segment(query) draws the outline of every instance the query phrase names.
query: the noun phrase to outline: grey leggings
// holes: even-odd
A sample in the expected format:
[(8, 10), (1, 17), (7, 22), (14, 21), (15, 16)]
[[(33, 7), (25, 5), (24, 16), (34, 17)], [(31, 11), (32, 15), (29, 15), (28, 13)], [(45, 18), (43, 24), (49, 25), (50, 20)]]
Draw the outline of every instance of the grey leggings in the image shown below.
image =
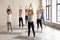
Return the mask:
[(12, 31), (12, 29), (11, 22), (7, 22), (8, 32), (10, 27), (11, 31)]

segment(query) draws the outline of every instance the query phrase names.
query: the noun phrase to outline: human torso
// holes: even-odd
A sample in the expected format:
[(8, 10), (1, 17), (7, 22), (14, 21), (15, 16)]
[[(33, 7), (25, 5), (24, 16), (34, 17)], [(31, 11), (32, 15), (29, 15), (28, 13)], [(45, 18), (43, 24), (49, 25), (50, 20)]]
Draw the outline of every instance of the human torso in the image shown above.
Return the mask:
[(23, 15), (19, 13), (19, 17), (21, 18), (22, 16)]
[(37, 13), (37, 19), (41, 19), (41, 13)]
[(33, 17), (32, 16), (28, 16), (28, 22), (32, 22), (33, 21)]
[(9, 14), (8, 16), (7, 14), (7, 22), (12, 22), (12, 17), (11, 19), (12, 15), (13, 14)]

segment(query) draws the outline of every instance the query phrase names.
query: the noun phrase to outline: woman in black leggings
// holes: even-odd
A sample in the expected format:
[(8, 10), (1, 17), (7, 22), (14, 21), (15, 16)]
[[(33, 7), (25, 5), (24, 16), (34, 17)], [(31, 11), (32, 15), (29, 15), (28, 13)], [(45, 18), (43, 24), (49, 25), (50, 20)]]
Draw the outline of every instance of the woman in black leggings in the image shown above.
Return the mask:
[[(28, 38), (30, 35), (30, 30), (32, 27), (33, 34), (35, 38), (35, 34), (34, 25), (32, 18), (33, 20), (33, 10), (34, 9), (30, 9), (29, 10), (28, 13)], [(31, 7), (32, 8), (32, 6), (30, 3), (30, 6), (30, 7), (28, 8), (30, 8)]]
[(40, 7), (37, 11), (37, 31), (39, 29), (39, 25), (40, 23), (41, 31), (42, 33), (42, 22), (41, 15), (42, 14), (41, 11)]
[(21, 21), (22, 23), (22, 29), (23, 27), (23, 22), (22, 13), (22, 9), (20, 9), (19, 12), (19, 28), (21, 25)]

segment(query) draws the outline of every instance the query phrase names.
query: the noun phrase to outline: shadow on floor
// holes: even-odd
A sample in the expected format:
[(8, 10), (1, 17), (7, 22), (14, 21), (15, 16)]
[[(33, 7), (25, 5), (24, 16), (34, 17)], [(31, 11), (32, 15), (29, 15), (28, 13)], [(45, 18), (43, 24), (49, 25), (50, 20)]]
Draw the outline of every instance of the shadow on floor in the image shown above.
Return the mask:
[(7, 34), (12, 35), (16, 35), (21, 34), (23, 33), (11, 32), (0, 32), (0, 34), (5, 34), (9, 35)]
[[(35, 31), (35, 33), (43, 33), (40, 31)], [(29, 31), (24, 31), (27, 32)], [(32, 32), (31, 30), (30, 32)]]
[(13, 28), (13, 30), (27, 30), (27, 28)]
[(37, 40), (32, 37), (27, 38), (29, 37), (27, 36), (20, 36), (22, 35), (16, 37), (13, 39), (18, 39), (29, 40)]

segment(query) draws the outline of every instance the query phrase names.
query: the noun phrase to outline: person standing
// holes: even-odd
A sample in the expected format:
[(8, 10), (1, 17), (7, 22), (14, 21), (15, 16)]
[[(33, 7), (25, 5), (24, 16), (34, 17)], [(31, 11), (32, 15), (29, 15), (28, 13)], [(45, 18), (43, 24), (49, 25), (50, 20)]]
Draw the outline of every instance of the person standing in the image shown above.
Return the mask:
[(40, 23), (41, 31), (42, 33), (42, 19), (41, 18), (42, 12), (40, 7), (37, 11), (37, 31), (39, 29), (39, 25)]
[(22, 9), (19, 9), (19, 29), (20, 27), (22, 22), (22, 29), (23, 27), (23, 22), (22, 13)]
[(28, 9), (25, 9), (25, 22), (27, 25), (28, 21)]
[(41, 16), (42, 22), (45, 26), (46, 28), (44, 17), (44, 9), (42, 7), (41, 10), (42, 15)]
[[(35, 32), (34, 28), (33, 17), (33, 11), (32, 4), (30, 4), (28, 14), (28, 38), (30, 35), (30, 30), (32, 27), (33, 34), (35, 39)], [(30, 10), (30, 8), (31, 8), (31, 9)]]
[(7, 22), (8, 32), (10, 28), (11, 30), (12, 32), (12, 24), (11, 26), (12, 20), (12, 11), (10, 7), (10, 5), (8, 5), (7, 12)]

